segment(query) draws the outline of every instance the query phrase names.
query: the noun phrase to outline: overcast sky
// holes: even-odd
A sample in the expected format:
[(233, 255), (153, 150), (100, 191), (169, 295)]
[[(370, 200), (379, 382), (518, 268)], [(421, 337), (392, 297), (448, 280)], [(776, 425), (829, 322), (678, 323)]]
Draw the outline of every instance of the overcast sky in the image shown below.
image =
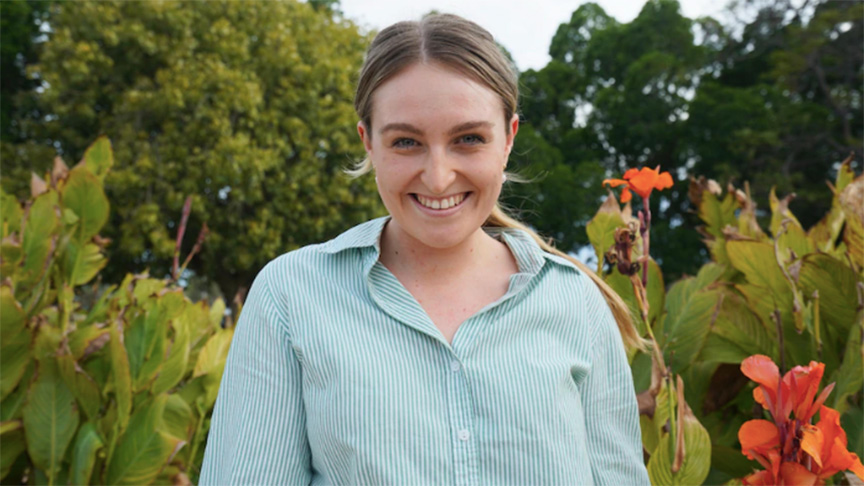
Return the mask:
[[(548, 50), (552, 37), (560, 24), (569, 21), (571, 15), (585, 0), (341, 0), (340, 4), (345, 16), (370, 29), (380, 29), (401, 20), (416, 20), (431, 10), (457, 14), (476, 22), (491, 32), (495, 38), (511, 52), (520, 70), (543, 68), (549, 60)], [(645, 0), (594, 0), (609, 14), (621, 22), (629, 22), (636, 17), (644, 4)], [(684, 16), (691, 18), (707, 15), (717, 16), (726, 2), (714, 0), (679, 0)]]

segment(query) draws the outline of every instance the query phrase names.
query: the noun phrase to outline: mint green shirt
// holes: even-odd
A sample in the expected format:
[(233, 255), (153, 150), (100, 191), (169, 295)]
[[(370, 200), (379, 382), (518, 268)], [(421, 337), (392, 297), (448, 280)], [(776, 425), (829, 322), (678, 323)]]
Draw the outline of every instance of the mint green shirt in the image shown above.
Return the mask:
[(259, 273), (252, 287), (235, 332), (212, 419), (200, 484), (364, 484), (433, 485), (650, 484), (643, 462), (637, 407), (631, 374), (617, 325), (595, 284), (569, 261), (543, 251), (523, 230), (483, 228), (509, 246), (519, 266), (505, 295), (462, 322), (450, 345), (411, 294), (378, 260), (380, 236), (389, 216), (358, 225), (326, 243), (307, 246), (274, 259)]

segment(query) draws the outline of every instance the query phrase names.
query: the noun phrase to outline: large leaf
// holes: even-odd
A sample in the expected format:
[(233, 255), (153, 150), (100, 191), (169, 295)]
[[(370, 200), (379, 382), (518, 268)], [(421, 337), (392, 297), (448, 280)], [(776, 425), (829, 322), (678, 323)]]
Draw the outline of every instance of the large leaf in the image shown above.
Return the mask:
[(832, 376), (831, 381), (836, 383), (833, 393), (833, 407), (841, 416), (849, 407), (848, 397), (860, 393), (864, 384), (864, 363), (864, 348), (862, 348), (861, 336), (862, 332), (861, 323), (857, 326), (852, 326), (849, 332), (842, 363)]
[(699, 485), (703, 483), (710, 469), (711, 443), (709, 435), (705, 428), (692, 416), (683, 421), (685, 450), (684, 458), (680, 469), (676, 473), (672, 472), (674, 457), (673, 449), (675, 437), (668, 433), (661, 437), (657, 447), (649, 460), (647, 468), (651, 483), (655, 485)]
[(114, 163), (113, 152), (110, 141), (106, 136), (101, 136), (86, 150), (82, 161), (85, 168), (100, 180), (104, 180), (105, 176)]
[(55, 243), (55, 233), (59, 224), (59, 219), (56, 211), (57, 201), (57, 194), (53, 190), (39, 195), (28, 209), (23, 230), (22, 248), (24, 259), (21, 277), (21, 282), (25, 285), (30, 286), (41, 280), (47, 268), (49, 259)]
[(99, 179), (83, 167), (79, 166), (72, 170), (62, 189), (61, 195), (64, 207), (72, 210), (78, 217), (78, 226), (74, 236), (80, 245), (87, 242), (98, 233), (107, 221), (109, 214), (109, 204)]
[(215, 401), (233, 334), (233, 328), (220, 330), (210, 338), (202, 349), (198, 356), (192, 377), (202, 377), (206, 396), (206, 403), (209, 408)]
[(151, 393), (157, 395), (169, 390), (179, 382), (185, 373), (188, 366), (190, 353), (189, 344), (189, 324), (185, 317), (189, 313), (185, 313), (175, 320), (173, 325), (174, 335), (168, 356), (165, 360), (157, 377), (151, 388)]
[(843, 240), (846, 245), (849, 256), (857, 267), (858, 272), (864, 271), (864, 174), (857, 177), (842, 190), (838, 195), (838, 199), (844, 211), (846, 218), (846, 225), (843, 236)]
[(29, 330), (24, 328), (15, 335), (7, 339), (3, 339), (2, 346), (0, 346), (0, 369), (2, 369), (2, 373), (0, 373), (0, 400), (4, 399), (8, 395), (12, 392), (19, 383), (27, 368), (29, 363), (32, 358), (31, 351), (32, 336)]
[(722, 201), (712, 192), (706, 190), (702, 192), (701, 203), (698, 208), (698, 215), (706, 224), (705, 231), (716, 239), (724, 239), (723, 230), (727, 225), (737, 226), (735, 217), (735, 213), (737, 206), (734, 196), (730, 193), (726, 194)]
[(117, 419), (116, 426), (118, 430), (122, 432), (128, 424), (130, 416), (132, 403), (132, 387), (128, 356), (123, 341), (122, 323), (119, 319), (110, 325), (109, 329), (110, 335), (110, 340), (109, 349), (110, 355), (111, 371), (113, 378), (113, 388), (117, 405)]
[(175, 394), (167, 395), (163, 416), (164, 430), (174, 437), (185, 441), (190, 435), (193, 430), (196, 423), (192, 409), (183, 398)]
[(21, 222), (23, 214), (20, 206), (16, 198), (0, 190), (0, 233), (0, 239), (3, 239), (13, 233), (20, 233)]
[(97, 454), (104, 446), (104, 441), (100, 436), (97, 428), (95, 424), (91, 422), (87, 422), (81, 426), (74, 444), (71, 459), (71, 484), (81, 485), (90, 484), (93, 471), (97, 458)]
[(99, 272), (108, 262), (107, 258), (103, 255), (102, 250), (98, 245), (91, 243), (82, 244), (75, 240), (71, 240), (66, 247), (64, 262), (64, 268), (68, 285), (75, 286), (85, 284), (95, 277)]
[(602, 268), (605, 253), (614, 243), (614, 234), (616, 229), (625, 226), (618, 203), (613, 193), (610, 190), (608, 195), (596, 214), (586, 226), (586, 230), (589, 240), (594, 248), (598, 263), (598, 275)]
[(24, 331), (26, 323), (26, 316), (24, 311), (14, 297), (12, 290), (8, 285), (2, 284), (0, 287), (0, 315), (2, 315), (2, 321), (0, 321), (0, 339), (5, 342)]
[(864, 279), (847, 265), (826, 254), (813, 254), (804, 257), (800, 271), (800, 285), (806, 294), (810, 295), (815, 291), (819, 291), (821, 322), (825, 325), (832, 326), (835, 330), (834, 335), (842, 339), (846, 337), (852, 324), (856, 321), (858, 300), (857, 289)]
[(167, 398), (164, 394), (139, 409), (131, 418), (128, 426), (107, 466), (105, 480), (107, 484), (118, 485), (143, 485), (150, 484), (185, 442), (163, 432), (163, 415)]
[[(741, 350), (745, 357), (757, 354), (762, 354), (777, 358), (776, 332), (770, 331), (764, 326), (763, 322), (748, 306), (746, 300), (730, 288), (722, 293), (723, 301), (718, 315), (711, 330), (712, 335), (709, 340), (716, 336), (728, 341)], [(715, 357), (703, 350), (702, 359), (711, 361)], [(717, 360), (734, 364), (742, 360)]]
[(99, 386), (95, 382), (78, 363), (68, 351), (57, 355), (57, 362), (61, 376), (75, 397), (89, 419), (92, 420), (96, 418), (99, 412), (101, 405), (101, 394)]
[(79, 415), (74, 396), (59, 375), (55, 364), (49, 360), (39, 362), (37, 379), (31, 386), (22, 412), (28, 453), (35, 466), (41, 469), (51, 478), (56, 477), (61, 469), (61, 465), (67, 449), (75, 434), (79, 421)]
[(823, 252), (830, 252), (834, 250), (835, 244), (839, 236), (845, 220), (845, 215), (839, 200), (839, 194), (854, 179), (854, 172), (851, 167), (851, 158), (848, 158), (839, 168), (835, 185), (835, 192), (829, 212), (815, 225), (809, 229), (807, 235), (816, 249)]
[[(674, 373), (679, 373), (688, 367), (701, 351), (719, 312), (719, 307), (722, 290), (708, 288), (694, 292), (687, 288), (681, 287), (680, 291), (676, 289), (670, 290), (667, 308), (667, 316), (664, 322), (665, 331), (667, 336), (664, 353), (668, 356), (667, 364), (671, 367)], [(681, 285), (688, 287), (690, 282), (682, 282)]]
[(19, 428), (11, 431), (0, 434), (0, 441), (2, 441), (2, 447), (0, 447), (0, 479), (5, 478), (9, 473), (11, 468), (16, 460), (26, 449), (26, 445), (23, 430)]

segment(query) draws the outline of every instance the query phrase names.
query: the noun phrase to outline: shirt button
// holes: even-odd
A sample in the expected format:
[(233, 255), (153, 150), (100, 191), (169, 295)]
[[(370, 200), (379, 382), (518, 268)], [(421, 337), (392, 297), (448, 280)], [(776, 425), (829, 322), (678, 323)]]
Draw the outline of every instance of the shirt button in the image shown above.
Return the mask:
[(451, 369), (453, 372), (457, 372), (460, 371), (461, 367), (460, 363), (457, 361), (455, 360), (451, 362)]
[(469, 440), (471, 435), (469, 431), (464, 429), (459, 431), (458, 432), (458, 436), (459, 440), (463, 441), (467, 441)]

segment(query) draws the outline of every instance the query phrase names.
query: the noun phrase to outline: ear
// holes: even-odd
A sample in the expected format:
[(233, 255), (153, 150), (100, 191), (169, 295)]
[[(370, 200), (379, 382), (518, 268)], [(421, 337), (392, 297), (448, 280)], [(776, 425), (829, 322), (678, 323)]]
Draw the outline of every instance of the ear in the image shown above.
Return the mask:
[(365, 125), (362, 120), (357, 122), (357, 130), (360, 137), (364, 145), (367, 155), (370, 155), (372, 151), (371, 140), (371, 133), (366, 129)]
[(506, 150), (508, 157), (513, 147), (515, 137), (518, 131), (519, 125), (519, 115), (515, 113), (508, 123), (510, 128), (506, 143)]

